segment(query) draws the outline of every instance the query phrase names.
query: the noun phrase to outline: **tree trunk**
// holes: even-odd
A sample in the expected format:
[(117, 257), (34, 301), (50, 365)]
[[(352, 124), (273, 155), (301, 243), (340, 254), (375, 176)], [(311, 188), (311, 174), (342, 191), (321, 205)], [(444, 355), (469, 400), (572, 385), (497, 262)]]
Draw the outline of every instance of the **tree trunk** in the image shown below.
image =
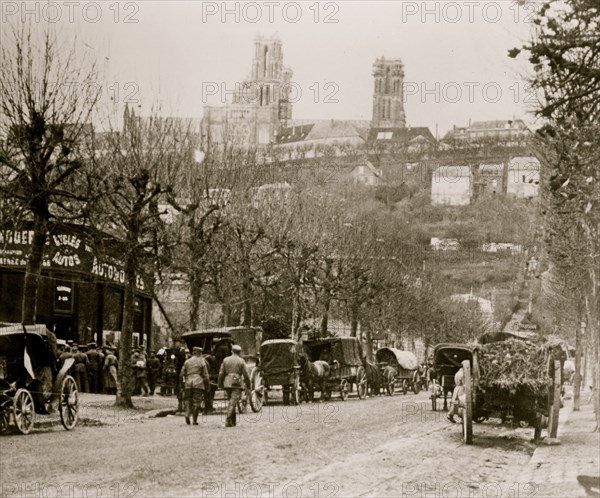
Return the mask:
[(197, 276), (192, 276), (190, 283), (190, 292), (191, 296), (190, 311), (189, 322), (190, 320), (190, 330), (197, 330), (198, 328), (199, 315), (201, 294), (202, 290), (202, 286)]
[(41, 278), (41, 272), (45, 246), (48, 236), (48, 221), (44, 216), (36, 214), (34, 218), (33, 242), (27, 262), (26, 271), (24, 281), (24, 288), (22, 304), (22, 323), (27, 325), (36, 323), (37, 296)]
[(325, 288), (323, 294), (323, 312), (321, 321), (320, 326), (320, 337), (327, 337), (328, 327), (328, 323), (329, 313), (331, 305), (331, 293), (329, 288)]
[(119, 358), (118, 381), (116, 402), (117, 406), (128, 407), (134, 407), (131, 399), (134, 387), (133, 369), (131, 363), (131, 354), (134, 314), (136, 281), (135, 262), (135, 256), (131, 254), (126, 257), (125, 274), (125, 287), (123, 311), (123, 318), (120, 342), (119, 347)]
[(580, 411), (581, 379), (581, 367), (582, 345), (582, 330), (583, 326), (581, 312), (578, 317), (579, 321), (576, 328), (575, 347), (575, 362), (574, 360), (575, 367), (573, 391), (573, 411)]
[(253, 320), (253, 314), (251, 296), (251, 292), (250, 292), (246, 295), (250, 296), (245, 299), (243, 309), (243, 317), (244, 325), (247, 326), (252, 326)]
[(294, 341), (298, 339), (298, 332), (300, 325), (301, 318), (300, 303), (300, 291), (298, 287), (295, 287), (292, 298), (292, 324), (291, 337)]
[(358, 324), (359, 318), (359, 307), (357, 303), (352, 303), (351, 310), (351, 337), (357, 337)]
[(371, 329), (368, 327), (366, 327), (365, 334), (365, 346), (367, 358), (371, 363), (373, 360), (373, 351), (372, 340)]
[(592, 356), (592, 381), (593, 399), (596, 422), (595, 432), (600, 431), (600, 370), (599, 365), (600, 357), (599, 353), (600, 345), (600, 338), (598, 337), (600, 332), (600, 325), (598, 317), (599, 313), (597, 308), (599, 304), (598, 301), (596, 273), (593, 268), (590, 270), (591, 282), (591, 295), (586, 296), (585, 300), (587, 332), (591, 342)]

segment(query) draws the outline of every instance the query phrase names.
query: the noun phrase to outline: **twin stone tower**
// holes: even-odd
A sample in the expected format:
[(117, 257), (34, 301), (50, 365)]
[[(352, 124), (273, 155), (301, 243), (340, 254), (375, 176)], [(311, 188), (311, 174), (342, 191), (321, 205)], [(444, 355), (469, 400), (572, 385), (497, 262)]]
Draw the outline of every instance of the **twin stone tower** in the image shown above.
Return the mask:
[[(283, 63), (282, 43), (278, 37), (259, 37), (255, 39), (254, 57), (249, 77), (237, 85), (230, 103), (220, 106), (206, 106), (204, 110), (202, 132), (204, 139), (214, 143), (221, 143), (231, 140), (238, 140), (250, 145), (263, 145), (275, 143), (282, 128), (295, 125), (292, 119), (292, 109), (294, 86), (291, 81), (293, 71)], [(374, 87), (373, 94), (371, 128), (403, 128), (406, 124), (403, 95), (404, 68), (400, 59), (377, 58), (373, 66)]]

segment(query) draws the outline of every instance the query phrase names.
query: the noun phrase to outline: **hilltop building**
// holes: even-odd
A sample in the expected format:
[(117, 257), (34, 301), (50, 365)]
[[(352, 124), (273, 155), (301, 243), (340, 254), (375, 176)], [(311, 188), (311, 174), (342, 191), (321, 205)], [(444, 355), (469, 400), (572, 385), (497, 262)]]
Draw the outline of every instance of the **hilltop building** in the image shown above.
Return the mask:
[(335, 155), (344, 155), (349, 151), (367, 145), (391, 146), (401, 144), (414, 148), (435, 144), (436, 140), (427, 128), (407, 128), (403, 97), (404, 66), (399, 59), (377, 58), (373, 66), (374, 87), (371, 120), (293, 120), (290, 93), (292, 89), (292, 70), (283, 65), (283, 54), (281, 41), (276, 37), (266, 38), (258, 36), (255, 40), (255, 50), (250, 77), (239, 84), (231, 102), (224, 106), (207, 106), (204, 110), (202, 136), (204, 145), (230, 142), (246, 146), (272, 146), (270, 151), (282, 161), (321, 156), (324, 148), (333, 147)]
[(250, 77), (238, 85), (231, 103), (221, 107), (208, 106), (204, 108), (202, 135), (205, 146), (210, 143), (223, 143), (228, 141), (248, 145), (265, 145), (273, 143), (280, 130), (292, 118), (292, 106), (289, 95), (292, 71), (283, 64), (283, 54), (281, 41), (275, 37), (267, 38), (258, 36), (255, 40), (255, 48)]
[(455, 126), (443, 137), (443, 142), (461, 141), (468, 142), (479, 141), (489, 139), (510, 143), (517, 143), (521, 142), (528, 137), (531, 133), (525, 123), (520, 119), (515, 119), (511, 120), (476, 121), (464, 127), (459, 127)]

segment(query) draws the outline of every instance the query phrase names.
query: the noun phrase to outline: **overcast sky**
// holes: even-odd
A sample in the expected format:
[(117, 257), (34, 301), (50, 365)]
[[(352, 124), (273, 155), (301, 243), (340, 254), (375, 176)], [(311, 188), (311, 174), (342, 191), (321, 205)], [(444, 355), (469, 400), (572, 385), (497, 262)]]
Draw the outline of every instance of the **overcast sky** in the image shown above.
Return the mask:
[[(42, 23), (51, 19), (61, 34), (70, 38), (76, 33), (79, 46), (98, 60), (104, 76), (112, 85), (111, 96), (121, 103), (128, 97), (143, 114), (158, 101), (169, 114), (201, 118), (204, 101), (218, 105), (222, 95), (206, 95), (210, 82), (227, 91), (249, 74), (253, 53), (253, 40), (256, 35), (278, 35), (283, 43), (284, 61), (293, 71), (296, 88), (301, 90), (293, 109), (293, 117), (299, 119), (370, 119), (373, 93), (372, 64), (377, 57), (400, 58), (405, 65), (406, 113), (408, 126), (428, 126), (435, 135), (438, 124), (440, 137), (454, 125), (465, 125), (471, 120), (525, 118), (531, 94), (521, 78), (526, 68), (507, 57), (507, 51), (527, 40), (532, 24), (528, 22), (532, 6), (519, 7), (513, 0), (452, 2), (424, 1), (258, 2), (143, 1), (139, 2), (80, 2), (76, 5), (57, 1), (44, 8), (30, 5), (30, 14)], [(3, 20), (23, 13), (21, 3), (2, 1)], [(231, 12), (224, 16), (224, 6)]]

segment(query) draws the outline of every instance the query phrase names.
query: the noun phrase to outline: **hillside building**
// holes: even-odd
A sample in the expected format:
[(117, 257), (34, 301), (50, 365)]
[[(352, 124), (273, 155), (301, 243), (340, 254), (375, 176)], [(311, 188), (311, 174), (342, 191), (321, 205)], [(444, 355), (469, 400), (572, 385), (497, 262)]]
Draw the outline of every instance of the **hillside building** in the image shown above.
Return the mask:
[(464, 127), (455, 126), (443, 138), (443, 142), (458, 141), (472, 142), (474, 141), (490, 139), (506, 143), (520, 143), (531, 134), (525, 123), (520, 119), (507, 120), (476, 121)]
[(437, 205), (450, 205), (454, 206), (469, 205), (472, 197), (472, 179), (471, 168), (468, 166), (441, 166), (433, 172), (431, 187), (431, 196), (432, 204)]
[(507, 169), (507, 187), (506, 192), (511, 195), (522, 198), (531, 198), (539, 196), (540, 170), (540, 162), (534, 157), (514, 157), (509, 161)]

